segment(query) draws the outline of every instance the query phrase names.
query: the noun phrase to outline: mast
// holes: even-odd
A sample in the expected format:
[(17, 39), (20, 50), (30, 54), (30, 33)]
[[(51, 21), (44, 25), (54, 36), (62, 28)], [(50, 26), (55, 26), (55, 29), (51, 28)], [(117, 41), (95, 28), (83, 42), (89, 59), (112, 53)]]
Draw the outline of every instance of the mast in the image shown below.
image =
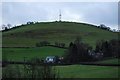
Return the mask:
[(59, 22), (61, 22), (61, 18), (62, 14), (61, 16), (61, 10), (59, 10)]

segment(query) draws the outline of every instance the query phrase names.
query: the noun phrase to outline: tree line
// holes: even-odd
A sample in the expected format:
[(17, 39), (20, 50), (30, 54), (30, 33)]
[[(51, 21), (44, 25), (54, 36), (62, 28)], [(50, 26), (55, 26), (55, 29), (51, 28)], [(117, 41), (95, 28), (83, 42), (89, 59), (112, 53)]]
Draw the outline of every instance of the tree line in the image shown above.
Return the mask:
[[(120, 40), (115, 40), (115, 39), (108, 41), (100, 40), (102, 41), (97, 41), (96, 47), (94, 51), (92, 48), (92, 47), (87, 44), (83, 43), (81, 39), (81, 37), (77, 37), (75, 41), (70, 43), (67, 51), (65, 52), (64, 57), (64, 62), (67, 63), (74, 63), (85, 62), (89, 62), (96, 61), (101, 59), (112, 58), (120, 58), (120, 54), (119, 56), (120, 50), (120, 45), (119, 47), (120, 43)], [(88, 53), (92, 52), (91, 53), (91, 54)]]

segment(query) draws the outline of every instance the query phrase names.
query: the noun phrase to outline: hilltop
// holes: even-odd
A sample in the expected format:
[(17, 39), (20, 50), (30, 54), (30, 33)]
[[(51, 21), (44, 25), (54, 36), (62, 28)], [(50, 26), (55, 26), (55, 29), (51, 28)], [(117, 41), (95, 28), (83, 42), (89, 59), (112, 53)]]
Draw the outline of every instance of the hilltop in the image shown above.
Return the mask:
[(56, 42), (65, 43), (67, 45), (72, 41), (74, 41), (77, 36), (81, 36), (82, 37), (82, 41), (89, 44), (90, 45), (94, 47), (95, 47), (96, 41), (101, 40), (107, 40), (116, 39), (118, 38), (118, 34), (116, 33), (111, 32), (106, 30), (101, 29), (94, 25), (84, 23), (68, 22), (40, 22), (42, 23), (37, 23), (33, 24), (23, 25), (19, 27), (18, 28), (3, 32), (3, 47), (19, 47), (17, 46), (22, 47), (35, 47), (35, 44), (41, 41), (47, 41), (51, 43), (52, 44), (54, 44)]

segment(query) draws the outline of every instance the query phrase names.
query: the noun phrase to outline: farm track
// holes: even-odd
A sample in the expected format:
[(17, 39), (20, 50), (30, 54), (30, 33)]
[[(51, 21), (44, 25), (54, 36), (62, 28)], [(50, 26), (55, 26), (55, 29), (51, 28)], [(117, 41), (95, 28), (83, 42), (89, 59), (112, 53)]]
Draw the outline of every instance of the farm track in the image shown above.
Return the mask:
[(93, 63), (83, 62), (75, 64), (71, 64), (59, 63), (60, 64), (52, 63), (41, 63), (37, 64), (26, 62), (0, 62), (0, 64), (4, 65), (9, 64), (19, 64), (32, 65), (44, 66), (44, 65), (57, 66), (61, 66), (74, 65), (88, 65), (101, 66), (120, 66), (120, 64), (109, 64), (103, 63), (105, 64), (101, 63), (97, 64), (99, 63)]

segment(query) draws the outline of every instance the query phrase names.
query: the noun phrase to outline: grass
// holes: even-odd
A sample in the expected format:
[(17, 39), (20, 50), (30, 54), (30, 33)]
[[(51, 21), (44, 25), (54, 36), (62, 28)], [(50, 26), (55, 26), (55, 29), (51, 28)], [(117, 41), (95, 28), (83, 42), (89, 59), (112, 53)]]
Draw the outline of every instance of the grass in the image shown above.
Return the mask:
[(71, 65), (69, 66), (56, 66), (56, 69), (58, 69), (60, 74), (61, 78), (118, 78), (118, 67), (104, 66), (92, 66), (88, 65), (90, 66), (86, 65)]
[(2, 67), (0, 65), (0, 77), (1, 79), (2, 71)]
[(83, 40), (83, 42), (87, 43), (92, 46), (95, 47), (96, 41), (98, 40), (102, 40), (102, 39), (106, 40), (117, 39), (118, 37), (117, 33), (115, 33), (100, 29), (95, 27), (95, 26), (88, 24), (79, 23), (71, 22), (42, 22), (44, 23), (39, 23), (27, 25), (24, 26), (19, 28), (4, 32), (3, 33), (3, 46), (6, 47), (35, 47), (35, 44), (41, 41), (50, 41), (53, 45), (55, 42), (66, 43), (67, 46), (71, 41), (74, 41), (77, 36), (81, 36)]
[(9, 60), (16, 61), (23, 61), (24, 59), (25, 56), (27, 60), (31, 59), (35, 57), (42, 59), (45, 59), (46, 56), (61, 56), (65, 53), (64, 52), (65, 49), (58, 48), (52, 47), (41, 47), (39, 48), (3, 48), (3, 55), (2, 55), (4, 60), (4, 58), (5, 58)]
[(120, 59), (110, 59), (108, 60), (98, 61), (94, 63), (105, 63), (116, 64), (120, 64), (119, 61), (120, 63)]
[(2, 67), (0, 67), (0, 80), (2, 77)]
[[(114, 66), (116, 67), (110, 66), (97, 66), (83, 65), (71, 65), (67, 66), (54, 66), (54, 68), (55, 68), (57, 72), (59, 72), (60, 79), (61, 78), (118, 78), (118, 76), (120, 76), (118, 73), (118, 69), (119, 67)], [(23, 73), (23, 65), (19, 65), (21, 73), (22, 71)], [(8, 68), (9, 70), (9, 67), (4, 67), (3, 70), (3, 72), (5, 68)], [(15, 65), (11, 65), (14, 67), (15, 69)]]

